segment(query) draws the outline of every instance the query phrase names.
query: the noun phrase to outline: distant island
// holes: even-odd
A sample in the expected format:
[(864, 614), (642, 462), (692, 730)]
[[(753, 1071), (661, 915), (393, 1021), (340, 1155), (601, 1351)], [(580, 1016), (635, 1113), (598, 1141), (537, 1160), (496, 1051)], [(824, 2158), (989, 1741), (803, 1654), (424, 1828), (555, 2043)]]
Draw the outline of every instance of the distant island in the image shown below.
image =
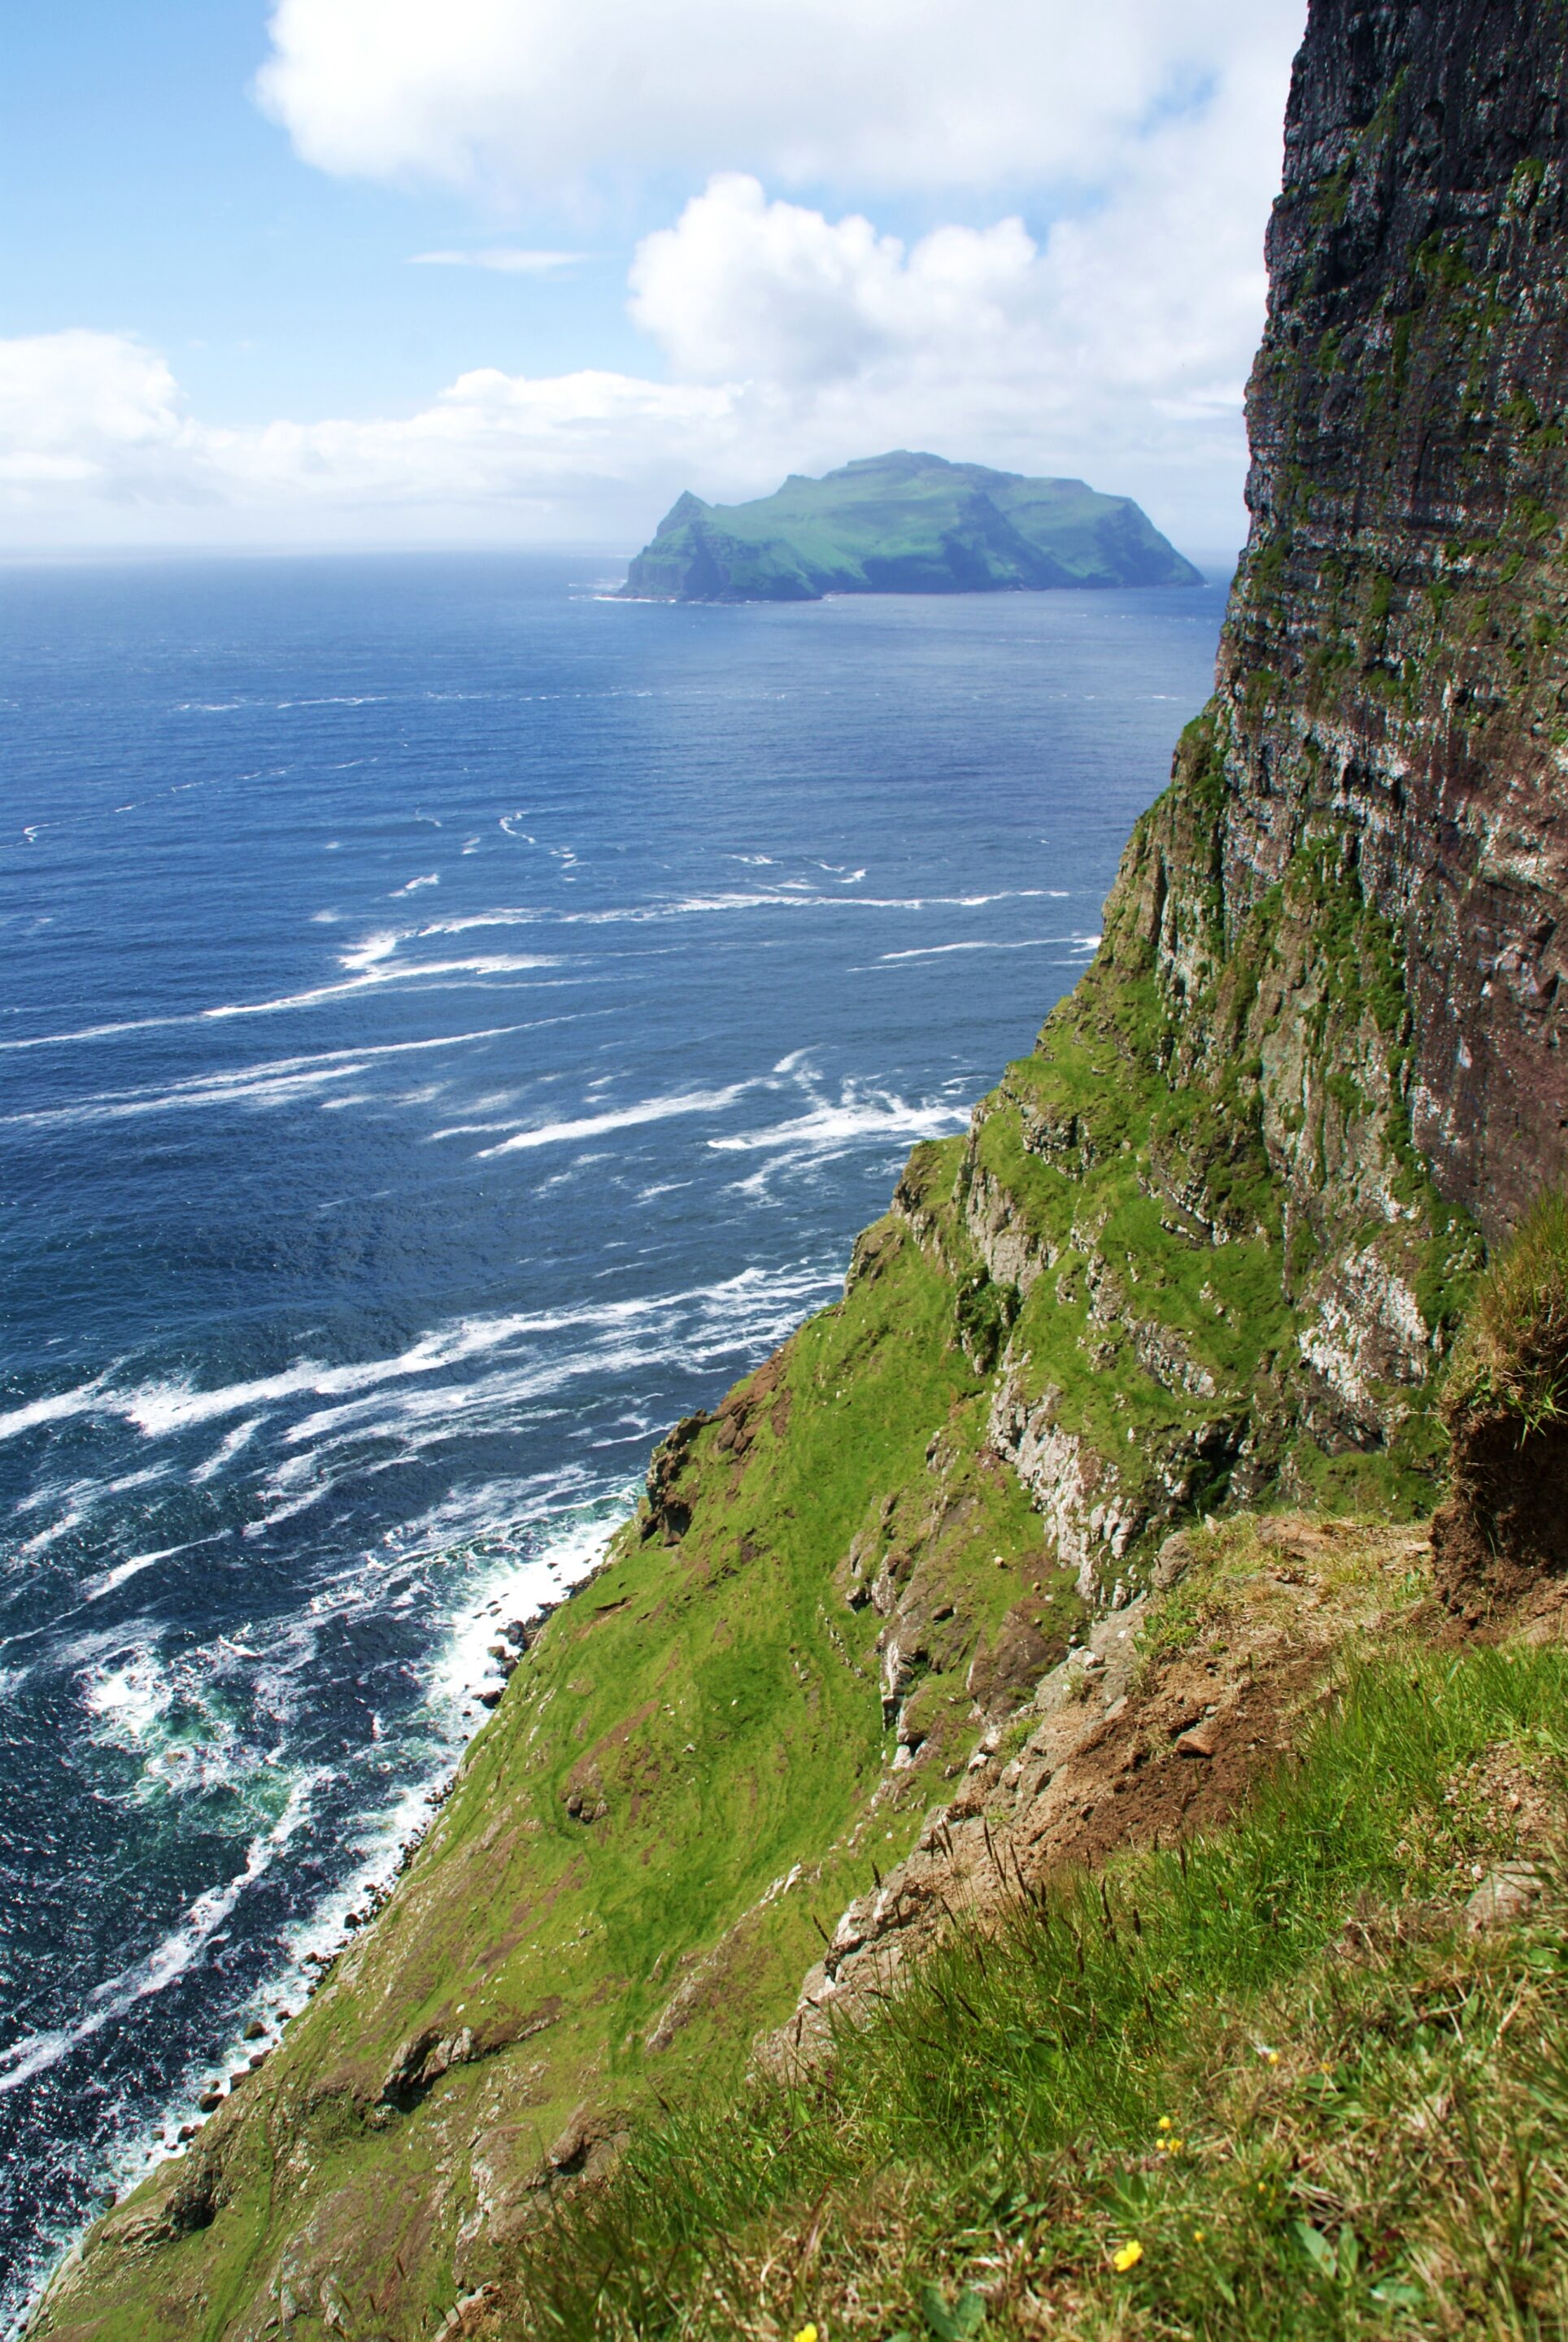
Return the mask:
[(632, 565), (621, 594), (628, 598), (693, 602), (811, 600), (834, 593), (938, 593), (1200, 585), (1201, 573), (1170, 544), (1132, 499), (1097, 493), (1078, 478), (1034, 478), (901, 450), (850, 463), (818, 480), (792, 474), (774, 495), (735, 505), (709, 505), (689, 491), (681, 495)]

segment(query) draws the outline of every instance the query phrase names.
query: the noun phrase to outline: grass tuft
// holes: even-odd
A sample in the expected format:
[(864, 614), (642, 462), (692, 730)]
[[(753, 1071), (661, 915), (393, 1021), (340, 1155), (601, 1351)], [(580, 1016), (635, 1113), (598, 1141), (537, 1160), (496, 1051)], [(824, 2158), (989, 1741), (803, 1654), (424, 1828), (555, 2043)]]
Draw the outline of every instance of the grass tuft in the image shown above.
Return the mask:
[(1480, 1280), (1448, 1378), (1444, 1405), (1452, 1426), (1471, 1416), (1500, 1410), (1519, 1416), (1528, 1429), (1538, 1431), (1568, 1412), (1568, 1195), (1558, 1193), (1543, 1196), (1526, 1218), (1508, 1249)]
[[(998, 1929), (959, 1928), (865, 2027), (840, 2032), (829, 2067), (789, 2082), (757, 2076), (730, 2105), (690, 2101), (641, 2130), (611, 2181), (565, 2203), (524, 2249), (519, 2334), (574, 2337), (776, 2337), (813, 2321), (827, 2339), (938, 2334), (1200, 2337), (1231, 2342), (1449, 2333), (1546, 2337), (1568, 2333), (1568, 1943), (1541, 1817), (1563, 1817), (1568, 1653), (1524, 1646), (1463, 1653), (1394, 1649), (1346, 1676), (1301, 1753), (1233, 1827), (1177, 1850), (1125, 1858), (1101, 1879), (1068, 1879), (1020, 1902)], [(1484, 1877), (1527, 1855), (1542, 1891), (1530, 1917), (1482, 1940), (1467, 1931), (1463, 1901)]]

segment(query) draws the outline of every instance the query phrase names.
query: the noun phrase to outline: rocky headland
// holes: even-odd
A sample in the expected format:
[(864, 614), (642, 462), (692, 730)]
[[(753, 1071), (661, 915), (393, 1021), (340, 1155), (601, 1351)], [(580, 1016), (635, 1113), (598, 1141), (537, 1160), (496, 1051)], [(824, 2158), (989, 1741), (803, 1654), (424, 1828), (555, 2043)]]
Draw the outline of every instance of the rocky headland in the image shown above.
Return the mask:
[(1197, 585), (1201, 574), (1171, 545), (1131, 499), (1098, 493), (1078, 479), (1036, 478), (900, 450), (853, 462), (819, 479), (792, 475), (774, 495), (737, 505), (709, 505), (689, 492), (683, 494), (632, 564), (622, 592), (628, 598), (705, 602), (815, 600), (829, 594), (971, 592)]

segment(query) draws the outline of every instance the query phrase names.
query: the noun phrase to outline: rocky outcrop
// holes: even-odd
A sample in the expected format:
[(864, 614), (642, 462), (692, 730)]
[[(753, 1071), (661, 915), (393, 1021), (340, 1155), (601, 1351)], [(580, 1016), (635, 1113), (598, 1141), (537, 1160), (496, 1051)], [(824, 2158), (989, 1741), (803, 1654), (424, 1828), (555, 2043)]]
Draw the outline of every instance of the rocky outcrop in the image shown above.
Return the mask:
[[(759, 2062), (789, 2077), (831, 2057), (835, 2027), (867, 2018), (901, 1973), (962, 1917), (988, 1923), (1064, 1867), (1090, 1867), (1111, 1851), (1221, 1826), (1291, 1743), (1333, 1656), (1346, 1643), (1389, 1626), (1428, 1578), (1429, 1547), (1421, 1532), (1283, 1517), (1233, 1525), (1219, 1538), (1181, 1534), (1165, 1542), (1148, 1594), (1103, 1621), (981, 1737), (956, 1797), (929, 1811), (911, 1853), (842, 1910), (788, 2021), (759, 2046)], [(1203, 1624), (1203, 1636), (1161, 1644), (1160, 1597), (1194, 1572), (1199, 1584), (1186, 1598)]]
[(1539, 1203), (1503, 1256), (1491, 1266), (1479, 1287), (1442, 1397), (1452, 1457), (1447, 1499), (1432, 1523), (1439, 1590), (1452, 1609), (1469, 1623), (1521, 1613), (1537, 1618), (1560, 1613), (1568, 1591), (1568, 1196), (1557, 1192)]

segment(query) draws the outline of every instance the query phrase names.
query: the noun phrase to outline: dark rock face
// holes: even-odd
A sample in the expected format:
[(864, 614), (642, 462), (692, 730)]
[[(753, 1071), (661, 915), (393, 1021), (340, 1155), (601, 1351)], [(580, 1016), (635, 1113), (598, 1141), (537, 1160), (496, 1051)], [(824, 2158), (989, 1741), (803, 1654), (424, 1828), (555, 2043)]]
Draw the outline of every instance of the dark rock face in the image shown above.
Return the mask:
[(1563, 1175), (1568, 1145), (1568, 1063), (1562, 1049), (1568, 840), (1568, 597), (1564, 405), (1568, 397), (1568, 64), (1563, 11), (1540, 0), (1316, 0), (1288, 109), (1284, 190), (1270, 227), (1271, 313), (1250, 389), (1251, 539), (1226, 632), (1219, 686), (1229, 714), (1221, 876), (1232, 921), (1278, 882), (1309, 835), (1332, 838), (1398, 936), (1412, 1020), (1408, 1088), (1412, 1136), (1444, 1196), (1467, 1206), (1493, 1239), (1511, 1227), (1533, 1195)]
[(1513, 1412), (1499, 1408), (1477, 1414), (1455, 1427), (1451, 1494), (1431, 1524), (1434, 1570), (1439, 1593), (1451, 1608), (1473, 1623), (1549, 1593), (1556, 1601), (1568, 1569), (1568, 1438), (1560, 1424), (1530, 1428)]

